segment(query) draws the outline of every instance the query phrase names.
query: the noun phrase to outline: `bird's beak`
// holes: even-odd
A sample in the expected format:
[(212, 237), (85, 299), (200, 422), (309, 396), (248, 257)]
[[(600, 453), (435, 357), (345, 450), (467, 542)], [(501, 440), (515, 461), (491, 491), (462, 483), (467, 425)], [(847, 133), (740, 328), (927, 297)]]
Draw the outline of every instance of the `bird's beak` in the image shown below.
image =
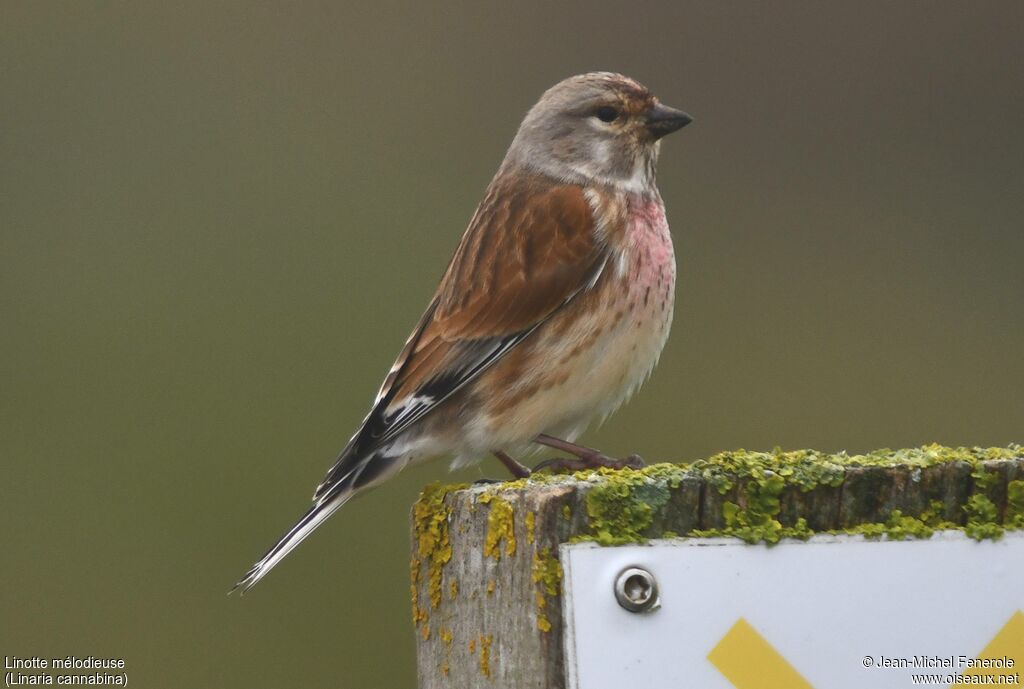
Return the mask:
[(656, 102), (646, 113), (646, 127), (656, 140), (680, 129), (693, 121), (692, 117), (683, 111), (672, 108)]

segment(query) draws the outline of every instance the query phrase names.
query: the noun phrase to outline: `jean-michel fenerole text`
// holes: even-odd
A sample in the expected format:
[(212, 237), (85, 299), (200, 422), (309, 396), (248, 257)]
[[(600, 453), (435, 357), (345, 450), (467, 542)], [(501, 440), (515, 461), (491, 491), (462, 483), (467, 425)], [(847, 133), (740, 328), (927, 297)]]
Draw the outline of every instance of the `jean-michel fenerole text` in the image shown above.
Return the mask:
[(917, 655), (909, 657), (888, 657), (880, 654), (872, 667), (879, 668), (950, 668), (960, 670), (973, 668), (1012, 669), (1015, 665), (1015, 659), (1007, 656), (993, 658), (977, 658), (961, 655), (940, 656), (934, 655)]

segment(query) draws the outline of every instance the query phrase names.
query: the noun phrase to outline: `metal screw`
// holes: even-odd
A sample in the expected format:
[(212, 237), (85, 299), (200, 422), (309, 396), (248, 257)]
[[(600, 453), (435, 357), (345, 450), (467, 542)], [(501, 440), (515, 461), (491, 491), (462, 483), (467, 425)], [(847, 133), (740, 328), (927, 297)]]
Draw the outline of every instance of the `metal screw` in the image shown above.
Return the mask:
[(614, 591), (616, 599), (620, 606), (631, 612), (650, 612), (660, 607), (660, 601), (657, 583), (653, 575), (645, 569), (634, 567), (629, 567), (622, 571), (615, 580)]

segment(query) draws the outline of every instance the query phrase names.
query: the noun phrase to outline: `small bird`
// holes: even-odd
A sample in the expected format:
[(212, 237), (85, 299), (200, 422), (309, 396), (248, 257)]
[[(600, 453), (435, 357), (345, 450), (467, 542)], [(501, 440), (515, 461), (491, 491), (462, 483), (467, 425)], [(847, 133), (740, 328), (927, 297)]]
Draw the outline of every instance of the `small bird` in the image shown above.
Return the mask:
[(244, 592), (257, 583), (296, 546), (356, 494), (383, 482), (409, 465), (447, 455), (457, 468), (493, 453), (516, 477), (527, 477), (531, 470), (513, 458), (541, 445), (563, 450), (576, 458), (560, 463), (570, 467), (635, 465), (639, 457), (616, 460), (573, 442), (592, 421), (604, 419), (626, 401), (649, 376), (666, 342), (673, 316), (675, 259), (664, 207), (654, 176), (661, 138), (693, 121), (687, 113), (665, 106), (637, 81), (616, 73), (596, 72), (570, 77), (551, 87), (527, 113), (473, 217), (428, 306), (382, 384), (372, 408), (315, 491), (312, 506), (235, 585)]

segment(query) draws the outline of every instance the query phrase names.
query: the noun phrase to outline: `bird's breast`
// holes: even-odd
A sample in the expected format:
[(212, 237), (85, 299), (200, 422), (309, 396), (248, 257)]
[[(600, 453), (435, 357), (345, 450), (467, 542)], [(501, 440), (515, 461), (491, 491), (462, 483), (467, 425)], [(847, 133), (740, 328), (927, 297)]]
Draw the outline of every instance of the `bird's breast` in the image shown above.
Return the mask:
[(676, 266), (672, 241), (663, 205), (660, 199), (630, 198), (626, 203), (625, 232), (617, 247), (620, 274), (624, 277), (633, 292), (643, 292), (646, 296), (652, 290), (658, 290), (667, 300), (672, 298)]
[(481, 400), (485, 412), (478, 427), (481, 437), (504, 447), (545, 432), (571, 438), (579, 434), (592, 420), (605, 418), (627, 400), (642, 384), (656, 364), (668, 335), (673, 315), (675, 264), (671, 238), (660, 199), (622, 199), (615, 233), (609, 237), (609, 260), (594, 286), (576, 298), (481, 379), (489, 394)]
[(616, 303), (616, 326), (602, 344), (601, 359), (611, 374), (621, 376), (623, 383), (617, 391), (610, 391), (608, 408), (602, 409), (603, 414), (610, 413), (632, 395), (645, 380), (657, 362), (668, 336), (673, 315), (676, 264), (671, 236), (661, 199), (631, 198), (627, 201), (626, 230), (617, 250), (616, 280), (620, 289), (610, 291), (609, 300)]

